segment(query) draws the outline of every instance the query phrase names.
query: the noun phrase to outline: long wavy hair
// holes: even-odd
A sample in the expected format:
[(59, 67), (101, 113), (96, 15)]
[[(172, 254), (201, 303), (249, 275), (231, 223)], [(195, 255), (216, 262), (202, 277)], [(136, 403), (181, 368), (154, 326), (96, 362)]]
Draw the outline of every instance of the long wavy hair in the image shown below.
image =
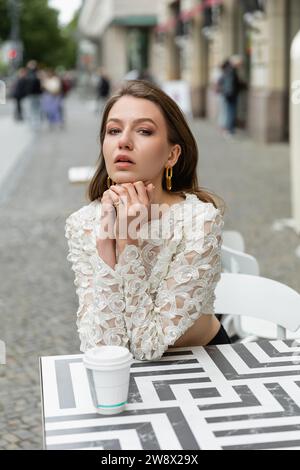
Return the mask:
[[(90, 201), (101, 199), (104, 192), (108, 189), (107, 184), (107, 179), (108, 175), (102, 150), (108, 115), (113, 105), (123, 96), (132, 96), (138, 98), (146, 99), (156, 104), (160, 109), (166, 121), (168, 142), (172, 145), (179, 144), (181, 148), (181, 154), (173, 168), (172, 185), (171, 193), (184, 196), (185, 192), (197, 195), (200, 200), (204, 202), (210, 202), (224, 214), (226, 206), (223, 199), (212, 192), (202, 187), (199, 187), (196, 170), (198, 161), (198, 149), (196, 141), (191, 131), (184, 115), (174, 100), (155, 84), (146, 80), (130, 80), (124, 82), (121, 86), (107, 101), (103, 111), (100, 133), (100, 143), (101, 149), (95, 173), (92, 178), (88, 187), (88, 197)], [(167, 191), (166, 180), (163, 175), (162, 182), (162, 188)]]

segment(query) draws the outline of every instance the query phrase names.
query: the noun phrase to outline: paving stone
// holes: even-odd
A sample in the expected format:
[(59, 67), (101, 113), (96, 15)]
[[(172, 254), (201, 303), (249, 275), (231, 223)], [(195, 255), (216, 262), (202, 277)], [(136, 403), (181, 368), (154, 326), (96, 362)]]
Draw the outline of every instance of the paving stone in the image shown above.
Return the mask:
[(9, 443), (15, 443), (19, 441), (19, 438), (15, 435), (6, 433), (2, 436), (4, 440), (5, 440)]
[(31, 432), (24, 430), (17, 430), (19, 431), (15, 431), (15, 435), (20, 439), (18, 440), (24, 440), (29, 439), (33, 437), (33, 434)]
[(35, 444), (30, 441), (22, 441), (20, 445), (21, 448), (25, 450), (36, 450), (36, 444)]

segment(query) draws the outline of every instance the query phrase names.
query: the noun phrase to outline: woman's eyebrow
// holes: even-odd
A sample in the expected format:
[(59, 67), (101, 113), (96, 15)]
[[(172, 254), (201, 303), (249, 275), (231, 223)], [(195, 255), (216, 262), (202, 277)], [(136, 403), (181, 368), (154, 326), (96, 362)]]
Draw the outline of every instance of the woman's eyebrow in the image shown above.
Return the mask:
[[(148, 121), (152, 123), (157, 127), (156, 123), (150, 118), (140, 118), (133, 120), (133, 123)], [(122, 123), (123, 121), (121, 119), (115, 118), (110, 118), (107, 122), (107, 123), (111, 121), (114, 121)]]

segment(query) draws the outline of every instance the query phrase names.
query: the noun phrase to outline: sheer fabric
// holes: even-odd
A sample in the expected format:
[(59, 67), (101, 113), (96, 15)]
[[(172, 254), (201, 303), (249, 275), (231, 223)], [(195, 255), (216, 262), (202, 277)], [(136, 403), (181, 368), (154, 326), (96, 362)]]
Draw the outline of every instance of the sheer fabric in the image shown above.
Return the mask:
[(221, 268), (220, 254), (224, 221), (219, 209), (214, 208), (213, 204), (200, 201), (195, 194), (185, 193), (185, 201), (172, 205), (161, 217), (144, 224), (139, 234), (138, 245), (128, 245), (118, 257), (114, 270), (100, 258), (96, 247), (101, 211), (101, 202), (97, 200), (71, 214), (66, 220), (65, 235), (68, 241), (69, 252), (67, 258), (71, 262), (75, 277), (75, 284), (79, 302), (76, 322), (81, 343), (80, 348), (82, 352), (98, 345), (119, 345), (128, 347), (137, 360), (151, 360), (160, 359), (164, 352), (184, 334), (203, 313), (214, 313), (215, 287), (220, 278)]

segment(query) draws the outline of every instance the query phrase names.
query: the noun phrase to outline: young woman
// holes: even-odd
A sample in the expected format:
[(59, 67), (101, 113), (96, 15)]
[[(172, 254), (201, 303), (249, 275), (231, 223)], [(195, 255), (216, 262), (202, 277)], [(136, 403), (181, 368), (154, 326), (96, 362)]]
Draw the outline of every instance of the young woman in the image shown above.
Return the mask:
[(129, 348), (137, 360), (158, 360), (170, 346), (179, 347), (226, 343), (231, 341), (213, 313), (214, 291), (220, 276), (220, 252), (222, 240), (223, 211), (212, 196), (198, 187), (196, 171), (198, 156), (197, 145), (184, 116), (175, 102), (157, 86), (141, 79), (126, 82), (108, 101), (104, 109), (100, 133), (101, 149), (98, 166), (89, 186), (90, 203), (69, 216), (66, 222), (66, 235), (69, 247), (68, 260), (72, 263), (79, 302), (77, 323), (82, 352), (97, 345), (121, 345)]

